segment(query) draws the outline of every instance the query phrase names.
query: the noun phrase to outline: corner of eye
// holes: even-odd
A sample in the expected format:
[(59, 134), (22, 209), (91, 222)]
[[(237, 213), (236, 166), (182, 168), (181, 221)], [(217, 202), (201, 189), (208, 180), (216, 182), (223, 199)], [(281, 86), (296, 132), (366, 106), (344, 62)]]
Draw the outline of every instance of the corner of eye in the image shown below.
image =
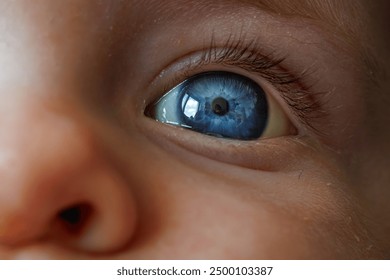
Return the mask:
[(154, 116), (156, 112), (155, 111), (155, 107), (153, 103), (152, 104), (148, 104), (145, 108), (143, 112), (143, 113), (146, 117), (153, 118), (153, 116)]

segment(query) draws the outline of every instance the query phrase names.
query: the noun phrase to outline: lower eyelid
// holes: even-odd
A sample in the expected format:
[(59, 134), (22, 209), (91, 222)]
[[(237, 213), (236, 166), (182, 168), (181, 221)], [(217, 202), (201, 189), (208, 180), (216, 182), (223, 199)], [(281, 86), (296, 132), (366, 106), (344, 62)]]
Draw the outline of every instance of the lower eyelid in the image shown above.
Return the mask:
[[(289, 136), (274, 138), (269, 138), (247, 141), (238, 141), (229, 139), (217, 138), (201, 134), (194, 132), (187, 129), (168, 125), (163, 125), (149, 118), (145, 118), (139, 124), (138, 129), (152, 142), (169, 153), (169, 156), (177, 156), (186, 162), (195, 157), (202, 164), (205, 159), (249, 169), (267, 171), (272, 172), (290, 168), (291, 163), (296, 155), (290, 147), (297, 146), (297, 136)], [(193, 136), (196, 133), (197, 137)]]
[[(185, 164), (189, 164), (189, 162), (195, 160), (200, 167), (204, 167), (204, 163), (210, 160), (216, 162), (238, 167), (260, 171), (274, 172), (281, 171), (294, 171), (295, 166), (293, 163), (300, 155), (294, 151), (297, 144), (302, 137), (292, 133), (288, 136), (269, 138), (266, 137), (255, 140), (247, 141), (239, 141), (230, 139), (218, 138), (202, 134), (183, 128), (159, 123), (150, 118), (144, 118), (138, 124), (140, 129), (147, 138), (157, 146), (168, 152), (170, 157), (176, 157)], [(289, 128), (291, 132), (297, 132), (293, 126), (284, 123), (281, 127), (274, 129), (283, 130)], [(281, 110), (278, 114), (284, 114)]]

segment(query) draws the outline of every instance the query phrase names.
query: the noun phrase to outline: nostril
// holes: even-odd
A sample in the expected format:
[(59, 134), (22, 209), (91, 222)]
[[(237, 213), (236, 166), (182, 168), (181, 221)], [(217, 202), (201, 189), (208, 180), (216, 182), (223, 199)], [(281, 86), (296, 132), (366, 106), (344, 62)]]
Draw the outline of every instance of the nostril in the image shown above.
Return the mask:
[(68, 233), (75, 234), (79, 233), (84, 229), (90, 218), (92, 213), (92, 207), (87, 204), (77, 204), (60, 211), (58, 214), (58, 218), (65, 229)]

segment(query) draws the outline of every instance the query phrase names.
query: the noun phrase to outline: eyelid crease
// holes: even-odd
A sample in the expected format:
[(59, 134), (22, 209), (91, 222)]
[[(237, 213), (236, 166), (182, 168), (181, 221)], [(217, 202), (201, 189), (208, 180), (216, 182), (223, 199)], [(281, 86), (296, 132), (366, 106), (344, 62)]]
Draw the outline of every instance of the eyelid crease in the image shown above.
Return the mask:
[(322, 95), (327, 96), (332, 91), (318, 92), (311, 90), (315, 84), (309, 85), (303, 82), (304, 78), (314, 72), (313, 66), (306, 69), (298, 75), (292, 74), (281, 66), (286, 57), (278, 57), (273, 53), (264, 54), (261, 46), (257, 40), (245, 40), (245, 34), (241, 33), (236, 39), (231, 34), (221, 48), (217, 46), (214, 32), (211, 38), (210, 43), (205, 45), (204, 50), (200, 59), (187, 65), (184, 71), (184, 77), (189, 78), (195, 69), (199, 68), (212, 64), (237, 67), (251, 73), (259, 75), (273, 85), (280, 93), (282, 98), (295, 115), (303, 124), (311, 130), (320, 135), (325, 134), (315, 126), (315, 120), (324, 118), (329, 114), (323, 109), (326, 101)]

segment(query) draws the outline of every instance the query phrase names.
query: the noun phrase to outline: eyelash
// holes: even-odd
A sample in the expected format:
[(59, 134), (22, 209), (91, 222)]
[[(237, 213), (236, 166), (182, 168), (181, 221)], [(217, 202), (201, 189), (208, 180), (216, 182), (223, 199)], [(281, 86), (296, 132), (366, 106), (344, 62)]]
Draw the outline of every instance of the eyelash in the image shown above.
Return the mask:
[(197, 69), (201, 69), (208, 65), (220, 65), (238, 68), (260, 76), (269, 82), (280, 92), (281, 96), (288, 106), (299, 120), (308, 128), (318, 134), (324, 134), (315, 125), (315, 120), (321, 119), (327, 116), (324, 106), (324, 97), (319, 95), (325, 95), (330, 92), (314, 92), (312, 89), (315, 84), (308, 86), (303, 81), (309, 74), (315, 72), (315, 69), (309, 68), (303, 71), (298, 75), (294, 75), (280, 66), (286, 58), (284, 57), (279, 58), (274, 54), (263, 55), (261, 46), (257, 40), (247, 41), (242, 33), (238, 38), (234, 38), (232, 34), (221, 47), (217, 47), (214, 34), (211, 38), (210, 43), (205, 45), (201, 58), (195, 62), (188, 63), (182, 71), (185, 73), (180, 75), (186, 79), (190, 78)]

